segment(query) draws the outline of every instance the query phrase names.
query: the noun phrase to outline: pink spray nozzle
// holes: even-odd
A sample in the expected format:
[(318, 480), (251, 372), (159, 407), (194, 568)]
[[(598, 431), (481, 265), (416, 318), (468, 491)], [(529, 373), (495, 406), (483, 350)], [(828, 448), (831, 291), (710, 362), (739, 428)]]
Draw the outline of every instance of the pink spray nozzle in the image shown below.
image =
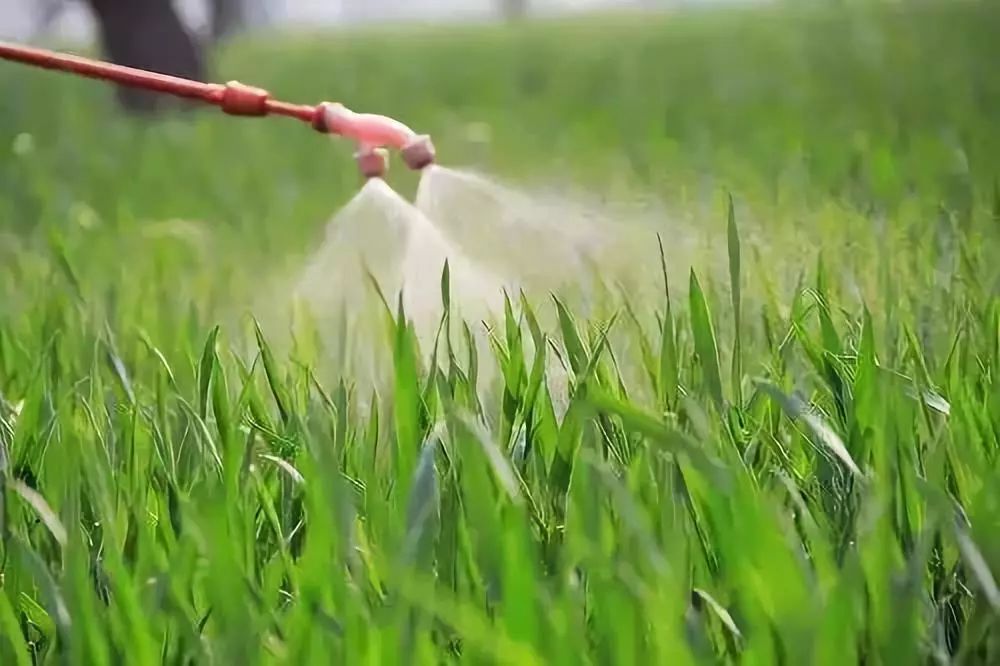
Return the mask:
[(401, 150), (401, 154), (404, 161), (411, 170), (420, 170), (432, 164), (435, 160), (436, 152), (432, 142), (428, 135), (414, 136)]
[(388, 164), (383, 150), (377, 153), (376, 149), (387, 147), (399, 150), (407, 166), (414, 170), (420, 170), (434, 162), (436, 150), (427, 135), (418, 135), (403, 123), (386, 116), (354, 112), (339, 103), (322, 103), (317, 119), (321, 130), (339, 135), (354, 140), (360, 148), (357, 157), (360, 168), (366, 177), (375, 177), (369, 174), (376, 172), (376, 164), (382, 164), (381, 171), (377, 176), (383, 175)]
[(360, 171), (366, 179), (379, 178), (383, 178), (388, 169), (388, 151), (381, 148), (375, 148), (368, 151), (357, 153), (355, 157)]

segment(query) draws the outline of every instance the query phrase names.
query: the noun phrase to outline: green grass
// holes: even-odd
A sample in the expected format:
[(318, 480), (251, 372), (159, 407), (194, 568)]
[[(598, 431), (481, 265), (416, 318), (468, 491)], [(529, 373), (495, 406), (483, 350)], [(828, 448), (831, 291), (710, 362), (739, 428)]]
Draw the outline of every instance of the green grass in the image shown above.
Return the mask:
[[(866, 9), (762, 9), (495, 28), (344, 34), (233, 45), (216, 63), (217, 79), (239, 78), (300, 102), (335, 96), (353, 107), (391, 113), (434, 135), (445, 164), (472, 163), (528, 185), (570, 182), (612, 197), (653, 192), (690, 226), (718, 231), (712, 258), (675, 257), (666, 220), (662, 296), (587, 320), (559, 299), (514, 298), (486, 356), (471, 353), (462, 334), (438, 341), (432, 363), (394, 307), (380, 346), (393, 368), (392, 387), (374, 398), (319, 370), (325, 341), (301, 334), (287, 350), (254, 325), (243, 304), (311, 249), (328, 216), (358, 184), (348, 152), (287, 121), (237, 121), (208, 114), (146, 126), (117, 117), (103, 86), (0, 65), (0, 329), (0, 663), (789, 663), (995, 663), (1000, 657), (1000, 265), (999, 10), (985, 2)], [(562, 405), (544, 376), (553, 362), (565, 364), (570, 386)], [(476, 380), (496, 367), (496, 392)], [(412, 175), (397, 173), (400, 190), (412, 190)], [(467, 123), (489, 126), (486, 142)], [(661, 260), (652, 236), (648, 260)]]

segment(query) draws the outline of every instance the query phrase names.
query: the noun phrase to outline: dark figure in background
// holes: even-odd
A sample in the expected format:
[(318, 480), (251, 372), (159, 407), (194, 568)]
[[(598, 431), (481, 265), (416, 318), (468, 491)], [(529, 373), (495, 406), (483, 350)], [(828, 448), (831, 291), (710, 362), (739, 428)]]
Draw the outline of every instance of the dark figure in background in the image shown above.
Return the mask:
[(211, 0), (210, 5), (211, 14), (210, 25), (212, 39), (216, 41), (223, 40), (239, 29), (247, 22), (247, 11), (243, 0)]
[[(107, 58), (118, 64), (196, 80), (204, 80), (205, 68), (201, 47), (187, 31), (170, 0), (87, 0), (98, 24), (102, 45)], [(136, 113), (147, 114), (160, 110), (168, 104), (177, 104), (177, 100), (153, 93), (124, 87), (118, 87), (118, 100), (126, 110)]]
[(524, 18), (528, 11), (528, 0), (501, 0), (500, 6), (502, 16), (507, 20), (519, 20)]

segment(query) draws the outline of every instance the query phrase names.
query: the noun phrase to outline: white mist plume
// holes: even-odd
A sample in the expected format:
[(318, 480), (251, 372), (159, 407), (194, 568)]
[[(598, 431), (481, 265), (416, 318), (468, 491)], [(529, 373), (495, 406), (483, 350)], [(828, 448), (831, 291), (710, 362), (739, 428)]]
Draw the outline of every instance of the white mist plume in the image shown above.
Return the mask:
[[(688, 268), (699, 259), (710, 258), (709, 272), (725, 276), (725, 230), (679, 220), (646, 203), (630, 209), (581, 204), (582, 198), (524, 193), (472, 172), (435, 166), (424, 171), (414, 206), (379, 179), (373, 179), (328, 223), (326, 240), (301, 274), (294, 290), (295, 300), (307, 308), (338, 372), (356, 384), (391, 386), (391, 353), (385, 337), (384, 310), (365, 271), (371, 272), (394, 315), (399, 294), (426, 358), (431, 353), (442, 314), (441, 275), (446, 259), (449, 265), (453, 322), (468, 322), (480, 360), (480, 391), (487, 390), (496, 375), (484, 322), (502, 323), (504, 290), (516, 306), (523, 289), (547, 332), (553, 334), (559, 329), (550, 297), (555, 292), (581, 320), (606, 319), (620, 310), (625, 297), (647, 324), (655, 322), (654, 308), (662, 308), (663, 286), (657, 234), (664, 239), (672, 296), (682, 300), (686, 293)], [(564, 402), (569, 377), (553, 353), (549, 355), (549, 388), (558, 402)], [(619, 325), (610, 338), (618, 355), (638, 355), (635, 338)], [(525, 330), (524, 340), (530, 365), (530, 337)], [(463, 338), (456, 324), (452, 340)]]

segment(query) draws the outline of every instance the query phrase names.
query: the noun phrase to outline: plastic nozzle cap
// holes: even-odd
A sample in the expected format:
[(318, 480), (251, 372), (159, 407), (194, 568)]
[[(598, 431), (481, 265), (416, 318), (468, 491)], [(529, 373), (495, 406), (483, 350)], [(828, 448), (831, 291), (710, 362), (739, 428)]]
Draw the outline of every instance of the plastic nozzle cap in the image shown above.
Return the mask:
[(410, 140), (402, 149), (401, 154), (402, 158), (408, 167), (413, 170), (420, 170), (428, 166), (434, 162), (436, 157), (436, 152), (432, 142), (428, 135), (419, 135)]
[(379, 178), (383, 177), (388, 170), (389, 162), (389, 158), (388, 151), (380, 148), (366, 152), (358, 153), (355, 157), (359, 168), (362, 174), (366, 179)]

